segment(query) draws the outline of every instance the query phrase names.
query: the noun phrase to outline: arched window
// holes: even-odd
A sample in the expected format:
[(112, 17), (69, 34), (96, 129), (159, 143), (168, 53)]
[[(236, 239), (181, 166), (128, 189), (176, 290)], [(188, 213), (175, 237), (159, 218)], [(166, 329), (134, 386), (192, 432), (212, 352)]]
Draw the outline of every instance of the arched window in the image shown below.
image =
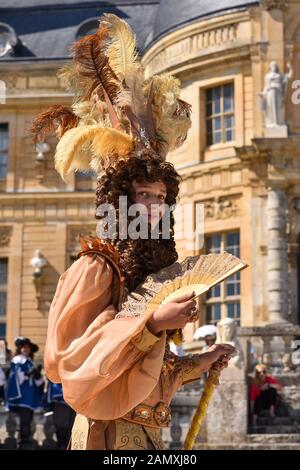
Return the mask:
[(75, 36), (76, 40), (80, 39), (86, 35), (90, 34), (94, 34), (97, 30), (99, 26), (99, 22), (98, 18), (94, 18), (86, 20), (80, 24), (78, 28)]
[(17, 35), (16, 34), (14, 30), (8, 25), (4, 23), (0, 23), (0, 57), (3, 57), (8, 54), (12, 52), (18, 41)]

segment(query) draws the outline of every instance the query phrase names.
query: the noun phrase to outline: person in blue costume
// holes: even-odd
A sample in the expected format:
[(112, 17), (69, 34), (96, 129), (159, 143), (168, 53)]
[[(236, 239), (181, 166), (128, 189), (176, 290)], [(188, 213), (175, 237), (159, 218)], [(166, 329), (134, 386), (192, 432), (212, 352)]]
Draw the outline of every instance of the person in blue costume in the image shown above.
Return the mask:
[(55, 432), (57, 440), (57, 448), (60, 450), (65, 450), (67, 447), (71, 436), (71, 432), (76, 413), (72, 409), (64, 400), (63, 396), (62, 385), (60, 384), (56, 384), (48, 380), (46, 396), (46, 404), (47, 408), (53, 411), (53, 421), (55, 428)]
[(18, 414), (20, 418), (20, 449), (30, 448), (31, 428), (34, 410), (40, 407), (43, 392), (44, 382), (41, 372), (41, 365), (34, 365), (33, 360), (34, 353), (38, 351), (38, 346), (31, 342), (29, 338), (21, 337), (17, 337), (15, 341), (16, 353), (11, 362), (11, 366), (8, 379), (7, 400), (9, 410)]

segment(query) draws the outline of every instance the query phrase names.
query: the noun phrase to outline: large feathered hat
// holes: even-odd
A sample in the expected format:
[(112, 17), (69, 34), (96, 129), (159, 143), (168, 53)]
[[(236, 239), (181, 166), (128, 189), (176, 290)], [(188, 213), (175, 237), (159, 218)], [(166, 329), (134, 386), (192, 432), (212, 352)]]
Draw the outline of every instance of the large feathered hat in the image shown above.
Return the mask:
[(55, 155), (55, 167), (64, 180), (71, 171), (88, 171), (92, 169), (96, 174), (100, 174), (109, 166), (113, 166), (118, 160), (140, 155), (146, 150), (165, 159), (167, 152), (180, 146), (186, 138), (190, 124), (190, 105), (180, 98), (180, 83), (176, 78), (168, 75), (156, 75), (145, 80), (143, 67), (137, 57), (136, 38), (128, 24), (113, 14), (104, 14), (100, 19), (98, 29), (95, 34), (87, 35), (72, 45), (73, 59), (71, 63), (61, 69), (58, 74), (64, 85), (74, 96), (71, 107), (60, 105), (52, 106), (35, 118), (31, 129), (36, 142), (42, 142), (48, 132), (55, 131), (59, 139)]

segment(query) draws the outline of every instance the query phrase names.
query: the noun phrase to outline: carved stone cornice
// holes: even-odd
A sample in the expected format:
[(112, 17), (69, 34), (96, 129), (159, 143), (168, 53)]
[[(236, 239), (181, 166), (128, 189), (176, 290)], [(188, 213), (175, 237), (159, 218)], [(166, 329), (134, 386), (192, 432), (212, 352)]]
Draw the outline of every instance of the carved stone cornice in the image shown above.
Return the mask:
[(252, 139), (252, 145), (245, 146), (239, 147), (235, 147), (235, 151), (237, 156), (242, 160), (257, 159), (272, 157), (281, 157), (288, 158), (295, 157), (299, 159), (300, 136), (291, 136), (287, 138), (256, 138)]
[(3, 226), (5, 227), (0, 227), (0, 247), (7, 247), (9, 246), (12, 234), (12, 227), (10, 226)]
[(235, 151), (238, 158), (248, 167), (249, 171), (249, 180), (252, 186), (260, 186), (262, 181), (267, 178), (268, 158), (269, 158), (268, 153), (260, 153), (254, 145), (247, 145), (249, 146), (235, 147)]
[(271, 10), (275, 9), (283, 11), (287, 9), (288, 7), (288, 2), (285, 0), (261, 0), (261, 4), (262, 8), (268, 11)]
[(257, 150), (254, 145), (245, 145), (247, 146), (234, 147), (236, 155), (242, 161), (250, 161), (258, 158), (258, 155)]
[[(272, 186), (285, 188), (289, 184), (300, 183), (300, 166), (299, 157), (300, 137), (294, 136), (287, 138), (258, 138), (252, 139), (252, 146), (235, 147), (236, 155), (243, 161), (249, 164), (254, 172), (257, 173), (257, 177), (265, 179)], [(264, 167), (266, 171), (262, 171)]]
[(300, 168), (299, 162), (299, 158), (300, 136), (290, 136), (287, 138), (256, 138), (252, 140), (255, 147), (257, 153), (261, 155), (268, 155), (271, 160), (275, 162), (279, 165), (286, 169), (290, 168), (296, 164), (295, 168)]

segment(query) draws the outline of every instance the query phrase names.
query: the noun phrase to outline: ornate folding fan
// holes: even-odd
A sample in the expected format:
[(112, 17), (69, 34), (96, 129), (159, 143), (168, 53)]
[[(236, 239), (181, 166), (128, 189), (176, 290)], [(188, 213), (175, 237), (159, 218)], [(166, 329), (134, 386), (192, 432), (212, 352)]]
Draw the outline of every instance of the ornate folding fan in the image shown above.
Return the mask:
[(162, 305), (184, 294), (195, 292), (195, 298), (206, 292), (213, 287), (235, 273), (245, 268), (248, 265), (230, 253), (225, 252), (218, 254), (201, 255), (192, 269), (186, 271), (182, 276), (176, 277), (172, 280), (167, 281), (163, 284), (161, 290), (147, 303), (147, 310), (156, 310)]

